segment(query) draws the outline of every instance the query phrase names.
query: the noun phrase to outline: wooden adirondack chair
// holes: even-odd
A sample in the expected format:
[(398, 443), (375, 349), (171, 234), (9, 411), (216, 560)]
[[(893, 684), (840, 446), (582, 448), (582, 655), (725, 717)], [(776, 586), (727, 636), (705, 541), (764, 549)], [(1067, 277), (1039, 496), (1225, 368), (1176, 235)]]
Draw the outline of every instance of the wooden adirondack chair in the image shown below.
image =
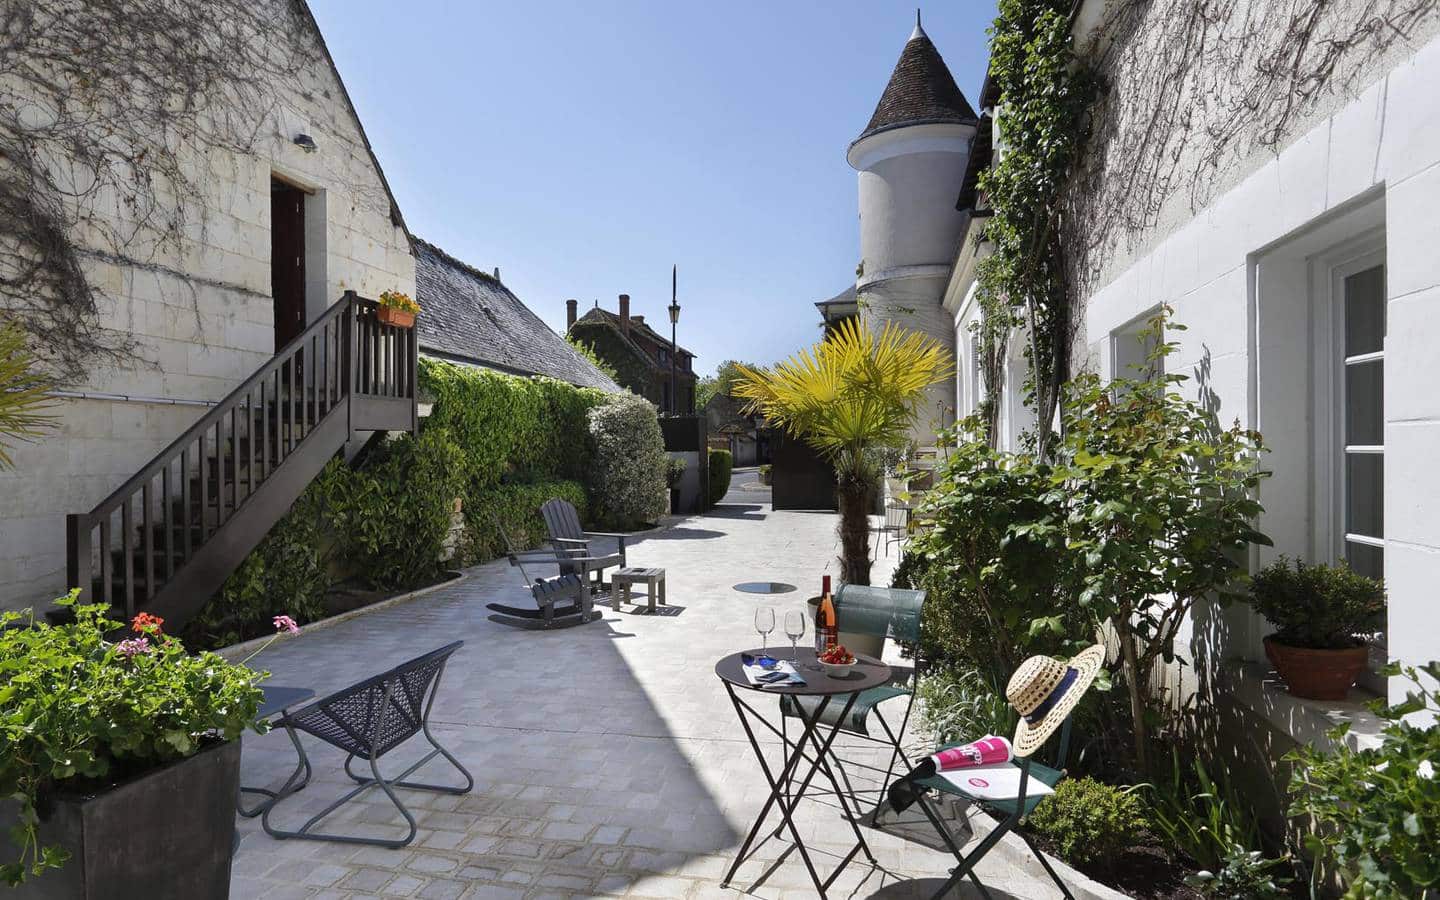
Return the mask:
[(593, 589), (598, 593), (605, 593), (604, 571), (609, 568), (626, 567), (626, 535), (617, 533), (593, 532), (584, 531), (575, 508), (570, 502), (553, 497), (542, 505), (541, 512), (547, 527), (550, 543), (558, 557), (569, 557), (594, 559), (612, 555), (593, 552), (589, 541), (594, 538), (615, 538), (619, 544), (613, 562), (583, 564), (579, 562), (560, 562), (560, 574), (593, 575), (594, 580)]

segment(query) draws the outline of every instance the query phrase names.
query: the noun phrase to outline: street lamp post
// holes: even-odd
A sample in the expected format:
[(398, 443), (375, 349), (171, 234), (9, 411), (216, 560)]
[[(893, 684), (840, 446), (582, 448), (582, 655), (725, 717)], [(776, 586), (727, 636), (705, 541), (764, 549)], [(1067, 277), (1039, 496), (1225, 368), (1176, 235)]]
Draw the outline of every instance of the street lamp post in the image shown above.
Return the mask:
[(676, 333), (680, 311), (680, 307), (676, 299), (677, 273), (677, 266), (672, 265), (672, 302), (668, 308), (669, 317), (672, 327), (672, 334), (670, 366), (670, 413), (675, 415), (679, 407), (676, 380), (676, 368), (677, 352)]

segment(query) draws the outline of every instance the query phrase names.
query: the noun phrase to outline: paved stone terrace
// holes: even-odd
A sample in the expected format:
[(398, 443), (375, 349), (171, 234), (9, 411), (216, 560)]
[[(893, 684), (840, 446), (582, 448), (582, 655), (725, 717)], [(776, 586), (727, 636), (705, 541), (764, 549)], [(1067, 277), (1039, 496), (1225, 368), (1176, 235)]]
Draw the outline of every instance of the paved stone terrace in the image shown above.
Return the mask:
[[(528, 603), (519, 574), (501, 561), (474, 567), (463, 582), (432, 594), (275, 645), (254, 662), (273, 671), (272, 684), (311, 685), (322, 695), (457, 638), (466, 642), (448, 665), (432, 718), (436, 735), (476, 777), (475, 789), (464, 797), (399, 790), (421, 827), (414, 843), (401, 850), (270, 838), (253, 819), (236, 819), (242, 839), (233, 867), (235, 898), (538, 898), (608, 896), (675, 898), (816, 896), (799, 856), (776, 838), (765, 843), (728, 890), (718, 884), (768, 790), (712, 665), (724, 654), (757, 645), (752, 613), (761, 603), (776, 606), (777, 638), (785, 609), (802, 608), (825, 572), (835, 570), (834, 514), (773, 511), (764, 503), (719, 506), (711, 516), (685, 518), (631, 542), (631, 562), (667, 568), (670, 614), (650, 616), (634, 604), (586, 626), (553, 632), (521, 631), (488, 621), (485, 602)], [(933, 849), (870, 829), (866, 834), (883, 870), (856, 859), (830, 892), (832, 897), (912, 897), (934, 893), (951, 860)], [(294, 828), (351, 786), (340, 770), (341, 754), (304, 737), (316, 766), (315, 780), (279, 810), (277, 825)], [(825, 871), (853, 842), (832, 795), (802, 805), (797, 821)], [(293, 765), (293, 752), (283, 731), (245, 739), (243, 782), (277, 786)], [(378, 836), (403, 836), (403, 822), (382, 795), (372, 791), (326, 820), (333, 829)], [(1058, 897), (1053, 887), (992, 856), (979, 869), (996, 899)], [(798, 584), (801, 591), (762, 600), (731, 590), (734, 582), (771, 579)], [(842, 758), (862, 762), (879, 758), (862, 743), (841, 737)], [(395, 773), (425, 745), (419, 739), (383, 760)], [(446, 765), (437, 759), (415, 777), (444, 778)], [(857, 790), (874, 785), (853, 765)], [(875, 575), (888, 578), (889, 564), (881, 559)]]

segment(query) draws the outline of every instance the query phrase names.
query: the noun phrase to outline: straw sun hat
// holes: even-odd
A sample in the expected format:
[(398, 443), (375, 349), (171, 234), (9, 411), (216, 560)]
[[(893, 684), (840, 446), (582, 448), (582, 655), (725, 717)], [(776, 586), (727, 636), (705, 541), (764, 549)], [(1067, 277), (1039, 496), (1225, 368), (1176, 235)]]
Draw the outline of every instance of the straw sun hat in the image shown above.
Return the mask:
[(1067, 662), (1050, 657), (1037, 655), (1026, 660), (1011, 677), (1006, 689), (1007, 699), (1020, 716), (1013, 744), (1015, 757), (1026, 757), (1041, 747), (1049, 736), (1060, 726), (1094, 680), (1105, 662), (1106, 654), (1103, 646), (1097, 644), (1081, 652)]

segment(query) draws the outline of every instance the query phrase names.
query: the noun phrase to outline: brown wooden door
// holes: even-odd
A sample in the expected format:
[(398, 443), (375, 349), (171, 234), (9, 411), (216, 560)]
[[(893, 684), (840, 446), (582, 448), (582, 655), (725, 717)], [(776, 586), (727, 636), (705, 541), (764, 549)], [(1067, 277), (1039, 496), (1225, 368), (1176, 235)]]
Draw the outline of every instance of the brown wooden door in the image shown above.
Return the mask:
[(277, 180), (272, 180), (272, 295), (274, 302), (275, 350), (279, 349), (305, 329), (305, 283), (304, 192)]

